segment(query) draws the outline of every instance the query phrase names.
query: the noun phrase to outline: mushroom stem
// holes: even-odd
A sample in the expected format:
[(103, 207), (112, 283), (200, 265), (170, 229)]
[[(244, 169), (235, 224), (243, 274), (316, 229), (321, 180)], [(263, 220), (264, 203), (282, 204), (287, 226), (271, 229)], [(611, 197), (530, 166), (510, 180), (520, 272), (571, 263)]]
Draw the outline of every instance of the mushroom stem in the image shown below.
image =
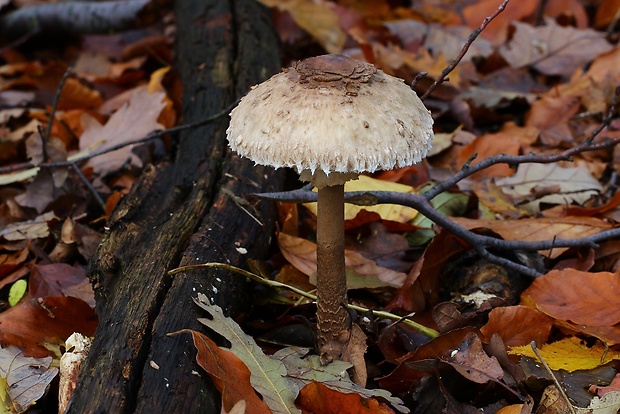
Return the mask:
[(350, 319), (346, 306), (347, 302), (347, 294), (344, 249), (344, 185), (334, 185), (318, 189), (317, 221), (317, 305), (318, 339), (319, 353), (325, 362), (329, 362), (340, 357), (349, 340), (351, 326)]

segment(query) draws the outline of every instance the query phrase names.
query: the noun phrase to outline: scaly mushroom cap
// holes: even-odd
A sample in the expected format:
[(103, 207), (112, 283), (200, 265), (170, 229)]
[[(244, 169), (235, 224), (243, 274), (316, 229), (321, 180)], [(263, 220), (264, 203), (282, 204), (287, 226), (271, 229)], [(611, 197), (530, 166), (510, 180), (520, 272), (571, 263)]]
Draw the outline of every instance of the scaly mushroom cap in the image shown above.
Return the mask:
[(430, 114), (416, 94), (402, 80), (386, 74), (372, 65), (340, 55), (324, 55), (300, 61), (252, 89), (232, 112), (227, 137), (231, 148), (242, 156), (249, 158), (258, 164), (278, 167), (293, 167), (301, 174), (300, 178), (318, 187), (340, 184), (357, 177), (359, 173), (384, 170), (411, 165), (423, 159), (431, 147), (433, 122)]

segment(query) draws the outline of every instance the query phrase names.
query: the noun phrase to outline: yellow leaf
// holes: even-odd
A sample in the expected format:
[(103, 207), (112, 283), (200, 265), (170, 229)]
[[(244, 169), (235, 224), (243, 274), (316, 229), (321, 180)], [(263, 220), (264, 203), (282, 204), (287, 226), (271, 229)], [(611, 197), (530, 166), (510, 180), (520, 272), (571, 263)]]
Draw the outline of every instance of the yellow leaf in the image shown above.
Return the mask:
[(268, 7), (276, 7), (280, 10), (289, 12), (292, 17), (298, 25), (309, 33), (330, 53), (341, 53), (346, 39), (346, 34), (340, 26), (339, 21), (340, 18), (334, 9), (332, 3), (320, 0), (309, 1), (305, 0), (259, 0)]
[[(539, 349), (539, 353), (552, 370), (556, 370), (563, 369), (569, 372), (580, 370), (589, 370), (605, 364), (612, 360), (620, 359), (620, 352), (605, 348), (602, 344), (598, 342), (592, 347), (588, 347), (584, 341), (577, 337), (568, 337), (556, 342), (545, 345)], [(508, 351), (509, 354), (526, 356), (537, 360), (538, 359), (529, 345), (513, 347)]]
[[(403, 223), (409, 222), (415, 218), (418, 213), (415, 209), (404, 206), (389, 204), (381, 204), (373, 206), (359, 206), (351, 204), (345, 204), (345, 220), (351, 220), (355, 218), (359, 211), (364, 210), (378, 213), (383, 220), (388, 220)], [(361, 175), (358, 180), (355, 180), (345, 183), (345, 191), (349, 192), (362, 191), (389, 191), (407, 193), (415, 193), (415, 189), (409, 186), (397, 183), (372, 178), (367, 176)], [(303, 205), (316, 215), (317, 211), (316, 203), (308, 203)]]

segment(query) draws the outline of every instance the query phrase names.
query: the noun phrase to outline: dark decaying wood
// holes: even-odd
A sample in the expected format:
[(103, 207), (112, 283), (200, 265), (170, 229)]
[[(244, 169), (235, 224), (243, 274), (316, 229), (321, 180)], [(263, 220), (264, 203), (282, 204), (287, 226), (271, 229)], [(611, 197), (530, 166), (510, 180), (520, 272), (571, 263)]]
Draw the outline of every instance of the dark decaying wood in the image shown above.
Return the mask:
[[(218, 261), (245, 266), (245, 259), (265, 257), (274, 228), (275, 212), (273, 203), (248, 203), (243, 196), (253, 192), (280, 190), (282, 185), (282, 173), (259, 167), (230, 153), (225, 139), (228, 117), (223, 118), (180, 136), (176, 160), (172, 163), (148, 168), (140, 181), (114, 212), (101, 245), (91, 264), (89, 273), (95, 288), (100, 323), (88, 358), (83, 366), (78, 387), (68, 411), (74, 413), (219, 413), (219, 395), (206, 375), (195, 363), (195, 351), (189, 334), (166, 336), (171, 332), (186, 328), (204, 330), (196, 319), (204, 316), (192, 302), (198, 292), (203, 292), (230, 313), (239, 312), (249, 302), (240, 277), (222, 270), (186, 272), (172, 277), (165, 272), (181, 265)], [(224, 109), (251, 86), (278, 71), (280, 67), (277, 38), (272, 30), (268, 11), (253, 0), (190, 0), (176, 2), (178, 70), (184, 85), (183, 123), (199, 120)]]

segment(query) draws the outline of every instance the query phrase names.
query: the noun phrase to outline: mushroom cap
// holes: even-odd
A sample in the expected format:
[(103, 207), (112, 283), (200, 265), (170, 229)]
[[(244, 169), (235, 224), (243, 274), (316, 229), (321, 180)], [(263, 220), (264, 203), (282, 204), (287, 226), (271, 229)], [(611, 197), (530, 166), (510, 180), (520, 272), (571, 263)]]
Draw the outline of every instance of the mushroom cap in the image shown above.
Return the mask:
[(433, 120), (429, 112), (413, 90), (401, 79), (390, 76), (368, 63), (352, 59), (343, 55), (324, 55), (300, 61), (252, 89), (231, 113), (231, 119), (227, 134), (230, 147), (240, 155), (249, 158), (258, 164), (278, 167), (291, 167), (301, 174), (301, 179), (319, 187), (340, 184), (355, 178), (361, 173), (407, 166), (422, 161), (431, 147)]

